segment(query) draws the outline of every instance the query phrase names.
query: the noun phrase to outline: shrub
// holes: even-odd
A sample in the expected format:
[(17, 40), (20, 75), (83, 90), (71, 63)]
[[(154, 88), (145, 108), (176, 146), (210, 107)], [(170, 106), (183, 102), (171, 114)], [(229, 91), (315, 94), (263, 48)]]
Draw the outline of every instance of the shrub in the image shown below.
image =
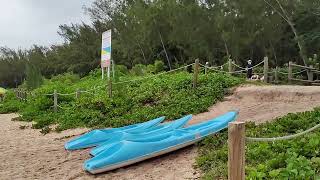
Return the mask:
[(43, 78), (39, 69), (35, 66), (29, 63), (27, 63), (26, 68), (26, 79), (25, 84), (27, 88), (27, 89), (32, 90), (37, 88), (41, 86), (43, 82)]
[(24, 108), (24, 103), (17, 99), (15, 96), (14, 92), (10, 90), (6, 92), (5, 98), (3, 102), (0, 102), (0, 112), (1, 114), (10, 113), (14, 113), (19, 111), (19, 110)]
[(164, 71), (165, 67), (165, 66), (164, 62), (160, 60), (156, 60), (154, 64), (154, 72), (157, 73)]
[(140, 76), (145, 75), (146, 71), (146, 66), (142, 64), (136, 64), (131, 70), (132, 74), (138, 76)]

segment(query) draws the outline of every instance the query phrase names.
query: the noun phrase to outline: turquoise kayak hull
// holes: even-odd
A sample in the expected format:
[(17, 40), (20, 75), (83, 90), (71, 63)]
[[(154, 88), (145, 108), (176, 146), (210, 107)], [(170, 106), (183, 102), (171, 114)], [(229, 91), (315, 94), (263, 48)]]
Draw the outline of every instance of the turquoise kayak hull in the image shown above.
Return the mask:
[(228, 124), (236, 119), (238, 112), (232, 111), (211, 120), (184, 128), (179, 129), (175, 130), (165, 133), (159, 134), (149, 137), (142, 138), (129, 141), (127, 140), (122, 141), (109, 144), (105, 149), (94, 157), (86, 161), (83, 166), (85, 170), (93, 174), (101, 173), (107, 171), (113, 170), (117, 168), (125, 166), (167, 153), (188, 146), (197, 142), (201, 140), (226, 128)]
[(114, 135), (115, 138), (110, 139), (99, 145), (95, 148), (90, 151), (90, 153), (92, 156), (96, 156), (97, 155), (101, 152), (105, 150), (105, 148), (109, 147), (109, 145), (114, 143), (117, 142), (125, 140), (131, 141), (136, 139), (140, 139), (148, 137), (150, 137), (164, 133), (180, 128), (184, 126), (191, 120), (192, 116), (193, 115), (189, 115), (182, 118), (169, 123), (165, 124), (161, 127), (151, 130), (147, 132), (139, 133), (122, 132), (118, 132), (117, 135)]
[(77, 150), (96, 146), (105, 141), (116, 137), (117, 133), (120, 132), (140, 133), (154, 129), (156, 129), (158, 124), (164, 121), (165, 117), (159, 117), (161, 118), (154, 119), (143, 123), (117, 128), (111, 128), (95, 130), (89, 132), (83, 135), (73, 139), (67, 142), (64, 146), (66, 150)]

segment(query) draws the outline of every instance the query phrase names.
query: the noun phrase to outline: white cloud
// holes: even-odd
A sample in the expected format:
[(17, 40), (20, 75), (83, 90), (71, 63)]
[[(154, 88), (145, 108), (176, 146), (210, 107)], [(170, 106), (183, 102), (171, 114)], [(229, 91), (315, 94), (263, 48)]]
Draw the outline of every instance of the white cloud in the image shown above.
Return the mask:
[(90, 22), (89, 17), (84, 14), (83, 6), (89, 6), (94, 0), (0, 0), (0, 46), (6, 46), (10, 48), (28, 48), (35, 44), (47, 46), (53, 44), (61, 43), (62, 40), (57, 33), (59, 24), (81, 23), (81, 21)]

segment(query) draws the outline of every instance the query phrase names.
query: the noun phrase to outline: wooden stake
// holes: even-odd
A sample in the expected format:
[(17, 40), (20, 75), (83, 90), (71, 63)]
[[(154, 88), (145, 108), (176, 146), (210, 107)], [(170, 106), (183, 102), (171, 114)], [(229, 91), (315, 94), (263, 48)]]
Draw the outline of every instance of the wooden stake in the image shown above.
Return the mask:
[(264, 60), (264, 82), (268, 83), (268, 79), (270, 78), (268, 78), (269, 64), (268, 57), (265, 57)]
[(21, 100), (21, 89), (18, 89), (18, 95), (20, 102)]
[(196, 88), (197, 86), (198, 81), (199, 69), (200, 68), (199, 63), (199, 59), (197, 59), (195, 60), (194, 71), (193, 84), (193, 88)]
[(205, 67), (205, 74), (207, 74), (207, 71), (209, 66), (209, 62), (206, 62)]
[(277, 85), (279, 81), (278, 72), (278, 65), (275, 70), (275, 82)]
[(81, 93), (79, 89), (77, 89), (76, 92), (76, 99), (80, 98), (80, 93)]
[(108, 82), (108, 92), (109, 98), (112, 98), (112, 78), (110, 78)]
[(229, 59), (228, 62), (228, 69), (229, 73), (233, 73), (232, 60), (233, 59)]
[(229, 124), (228, 133), (228, 179), (231, 180), (245, 180), (245, 123), (243, 122), (233, 122)]
[(58, 97), (57, 90), (54, 90), (54, 112), (57, 112), (58, 108)]
[(293, 78), (292, 73), (292, 63), (293, 62), (289, 61), (288, 70), (288, 83), (291, 84), (292, 84), (292, 76)]
[[(309, 81), (313, 81), (314, 79), (314, 72), (313, 74), (312, 70), (308, 70), (308, 79)], [(313, 69), (313, 66), (312, 65), (308, 66), (311, 68), (309, 69)]]

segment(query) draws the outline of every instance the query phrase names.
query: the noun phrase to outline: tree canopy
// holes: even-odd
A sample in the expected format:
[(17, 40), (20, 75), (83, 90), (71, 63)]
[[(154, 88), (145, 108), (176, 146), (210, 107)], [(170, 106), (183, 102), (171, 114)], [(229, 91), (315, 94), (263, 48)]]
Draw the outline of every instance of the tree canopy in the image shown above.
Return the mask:
[(93, 69), (99, 67), (101, 39), (101, 33), (112, 28), (113, 34), (112, 44), (113, 50), (112, 57), (116, 63), (132, 68), (135, 64), (152, 64), (157, 60), (163, 60), (167, 69), (174, 68), (180, 65), (193, 62), (195, 58), (199, 58), (203, 63), (207, 61), (212, 65), (221, 65), (230, 57), (242, 66), (248, 59), (252, 59), (254, 63), (262, 60), (264, 56), (269, 56), (271, 66), (282, 66), (290, 61), (295, 61), (301, 64), (308, 64), (308, 57), (315, 57), (314, 54), (318, 54), (320, 49), (320, 2), (316, 0), (301, 1), (297, 0), (237, 0), (155, 0), (96, 0), (86, 10), (92, 20), (92, 24), (82, 24), (60, 25), (58, 34), (66, 41), (61, 45), (47, 47), (35, 46), (27, 50), (14, 50), (4, 47), (0, 49), (0, 86), (13, 87), (19, 84), (25, 79), (26, 64), (29, 63), (37, 67), (45, 77), (49, 78), (54, 75), (69, 72), (85, 75)]

